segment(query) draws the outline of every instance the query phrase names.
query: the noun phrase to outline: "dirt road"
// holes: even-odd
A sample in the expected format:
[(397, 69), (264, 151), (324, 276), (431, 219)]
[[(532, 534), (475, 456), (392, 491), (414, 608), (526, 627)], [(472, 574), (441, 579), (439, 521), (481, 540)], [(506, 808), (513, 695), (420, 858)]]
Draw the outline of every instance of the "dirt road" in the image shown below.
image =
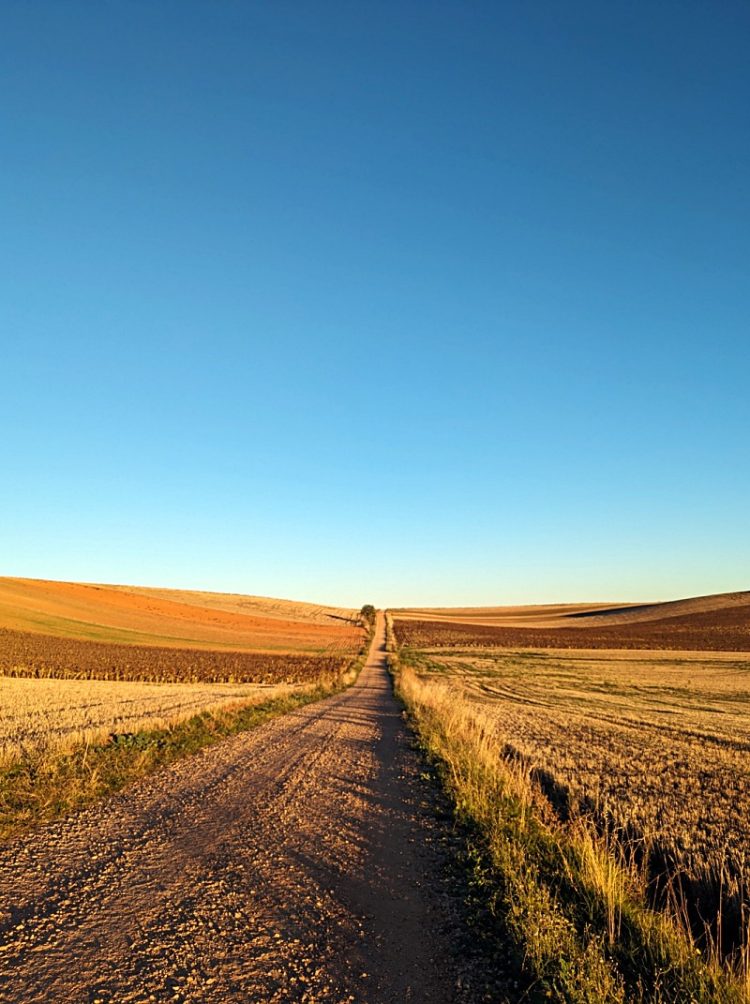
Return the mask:
[(174, 1001), (178, 1002), (430, 1002), (468, 1001), (455, 955), (456, 908), (443, 882), (446, 824), (436, 817), (385, 672), (384, 627), (381, 616), (367, 666), (351, 690), (273, 721), (179, 762), (76, 817), (52, 825), (0, 851), (0, 1001), (7, 1004)]

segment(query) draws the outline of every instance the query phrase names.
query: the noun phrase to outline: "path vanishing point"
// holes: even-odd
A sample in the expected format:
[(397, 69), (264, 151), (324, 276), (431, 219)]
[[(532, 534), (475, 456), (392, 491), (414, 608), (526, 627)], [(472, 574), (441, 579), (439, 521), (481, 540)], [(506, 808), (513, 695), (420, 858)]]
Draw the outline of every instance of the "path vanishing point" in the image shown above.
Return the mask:
[(129, 1004), (133, 1002), (336, 1002), (441, 1004), (465, 999), (455, 957), (455, 905), (445, 888), (445, 834), (451, 824), (436, 813), (386, 672), (384, 617), (379, 613), (369, 659), (356, 684), (347, 691), (265, 723), (163, 769), (88, 809), (13, 842), (0, 851), (0, 1001), (4, 1004)]

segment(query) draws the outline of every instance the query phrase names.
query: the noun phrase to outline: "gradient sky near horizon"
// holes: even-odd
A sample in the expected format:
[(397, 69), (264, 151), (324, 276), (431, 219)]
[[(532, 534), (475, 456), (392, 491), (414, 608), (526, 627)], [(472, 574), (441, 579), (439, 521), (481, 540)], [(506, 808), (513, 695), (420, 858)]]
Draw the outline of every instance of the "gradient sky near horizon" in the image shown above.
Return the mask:
[(1, 184), (0, 353), (3, 492), (0, 496), (0, 573), (9, 575), (206, 588), (352, 604), (447, 604), (653, 599), (750, 588), (750, 7), (744, 2), (320, 2), (6, 0), (0, 12), (0, 174)]

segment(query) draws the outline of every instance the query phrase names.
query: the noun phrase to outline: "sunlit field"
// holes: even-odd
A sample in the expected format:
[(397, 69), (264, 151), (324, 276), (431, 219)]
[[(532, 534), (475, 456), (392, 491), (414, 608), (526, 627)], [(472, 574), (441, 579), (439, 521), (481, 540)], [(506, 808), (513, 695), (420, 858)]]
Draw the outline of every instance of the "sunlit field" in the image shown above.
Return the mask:
[(119, 681), (36, 679), (0, 677), (0, 758), (7, 759), (29, 750), (85, 741), (97, 741), (112, 734), (133, 733), (141, 729), (152, 728), (187, 717), (199, 711), (212, 711), (238, 703), (261, 703), (291, 693), (300, 688), (288, 685), (220, 684), (155, 684)]

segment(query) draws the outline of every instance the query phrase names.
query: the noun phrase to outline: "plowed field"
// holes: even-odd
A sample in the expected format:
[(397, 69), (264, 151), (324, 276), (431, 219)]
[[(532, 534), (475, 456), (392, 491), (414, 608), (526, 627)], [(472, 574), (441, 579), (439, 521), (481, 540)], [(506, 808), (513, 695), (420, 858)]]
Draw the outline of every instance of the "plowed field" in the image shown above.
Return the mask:
[(624, 649), (715, 651), (750, 651), (750, 594), (728, 594), (723, 604), (720, 597), (703, 598), (703, 603), (684, 601), (680, 604), (646, 605), (609, 611), (605, 609), (581, 609), (557, 615), (539, 614), (545, 627), (521, 626), (523, 615), (506, 614), (504, 620), (489, 610), (484, 618), (479, 612), (421, 611), (421, 618), (417, 612), (393, 612), (399, 643), (415, 648), (494, 648)]
[(153, 682), (230, 683), (310, 683), (325, 677), (337, 677), (351, 662), (352, 656), (339, 654), (315, 655), (196, 649), (104, 643), (0, 629), (0, 673), (10, 676), (68, 679), (94, 679), (116, 681), (135, 680)]

